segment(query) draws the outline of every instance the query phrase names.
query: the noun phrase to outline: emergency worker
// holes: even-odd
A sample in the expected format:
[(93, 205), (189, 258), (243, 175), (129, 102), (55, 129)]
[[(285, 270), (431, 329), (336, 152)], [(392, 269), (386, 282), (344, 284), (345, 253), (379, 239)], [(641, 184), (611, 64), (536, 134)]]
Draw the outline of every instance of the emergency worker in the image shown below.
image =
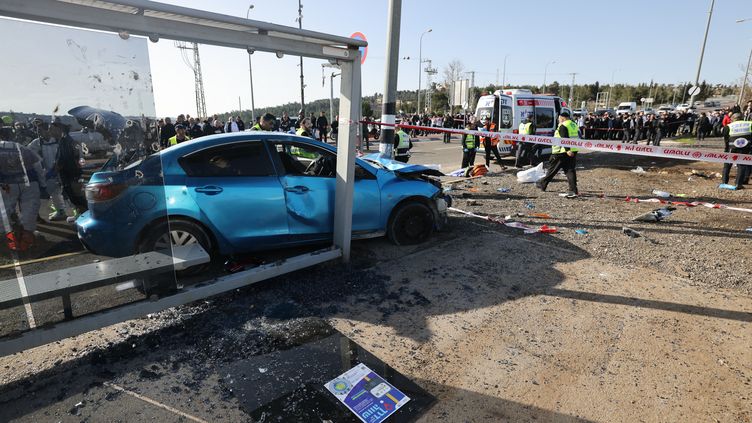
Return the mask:
[[(741, 113), (734, 113), (731, 117), (731, 122), (723, 129), (724, 133), (724, 139), (727, 137), (729, 141), (729, 152), (739, 154), (752, 154), (752, 121), (743, 120)], [(737, 190), (742, 189), (744, 184), (749, 183), (750, 173), (752, 169), (751, 165), (745, 165), (737, 164), (737, 173), (735, 186)], [(730, 171), (732, 166), (730, 163), (725, 163), (723, 168), (722, 179), (722, 185), (728, 184)]]
[[(476, 139), (475, 135), (469, 134), (462, 134), (461, 144), (463, 149), (462, 168), (466, 168), (470, 166), (474, 165), (476, 153), (478, 148), (478, 143)], [(467, 123), (465, 127), (466, 130), (472, 130), (472, 123)]]
[[(499, 141), (499, 138), (486, 137), (482, 137), (484, 147), (485, 155), (485, 161), (486, 167), (490, 169), (490, 161), (493, 154), (496, 158), (497, 164), (503, 168), (504, 170), (504, 166), (502, 164), (501, 159), (497, 145)], [(485, 131), (492, 132), (496, 132), (496, 124), (490, 119), (486, 119), (483, 123), (483, 127)]]
[(313, 138), (312, 127), (312, 123), (310, 119), (308, 118), (303, 118), (298, 129), (296, 131), (296, 135), (301, 136)]
[[(540, 180), (536, 182), (536, 186), (544, 192), (547, 186), (559, 171), (563, 169), (566, 175), (568, 182), (568, 191), (565, 196), (568, 198), (576, 198), (578, 194), (576, 171), (576, 160), (577, 148), (572, 148), (553, 145), (549, 168), (547, 174)], [(554, 135), (555, 138), (578, 138), (578, 129), (576, 124), (570, 118), (569, 112), (565, 110), (560, 113), (559, 118), (559, 126)]]
[(274, 125), (276, 118), (273, 114), (269, 113), (265, 113), (259, 120), (259, 121), (252, 126), (250, 130), (253, 131), (273, 131)]
[[(53, 122), (49, 127), (49, 136), (59, 140), (59, 145), (56, 165), (63, 191), (79, 215), (88, 209), (88, 205), (84, 193), (84, 187), (81, 180), (82, 170), (81, 168), (84, 163), (83, 156), (79, 145), (76, 141), (72, 139), (68, 133), (69, 127), (58, 122)], [(66, 219), (68, 223), (75, 223), (76, 216), (70, 216)]]
[(395, 134), (394, 143), (394, 160), (404, 163), (407, 163), (410, 157), (409, 151), (412, 147), (412, 142), (411, 142), (409, 134), (405, 132), (402, 126), (398, 126)]
[[(536, 149), (536, 145), (526, 142), (519, 142), (518, 147), (516, 152), (515, 165), (518, 168), (523, 167), (526, 162), (532, 165), (536, 165), (535, 161), (533, 157)], [(518, 128), (518, 133), (522, 135), (532, 135), (536, 133), (536, 129), (534, 124), (532, 121), (532, 115), (528, 114), (522, 123), (521, 122)]]
[[(36, 228), (40, 205), (40, 187), (45, 188), (44, 178), (39, 178), (43, 173), (40, 158), (31, 150), (11, 140), (13, 135), (10, 127), (2, 127), (0, 131), (0, 196), (3, 208), (3, 217), (0, 222), (7, 247), (13, 251), (23, 252), (32, 246), (35, 240), (34, 232)], [(20, 213), (17, 226), (11, 220), (11, 216), (15, 215), (17, 207)]]
[(168, 143), (169, 146), (173, 146), (183, 142), (192, 140), (186, 134), (186, 129), (184, 125), (180, 124), (175, 124), (176, 135), (169, 138)]
[(49, 195), (54, 211), (48, 217), (50, 221), (60, 221), (68, 219), (65, 210), (65, 202), (62, 192), (62, 186), (60, 182), (57, 167), (57, 162), (60, 139), (49, 136), (49, 127), (45, 122), (38, 126), (39, 137), (33, 140), (27, 147), (41, 158), (41, 164), (43, 171), (42, 176), (46, 183), (46, 190)]

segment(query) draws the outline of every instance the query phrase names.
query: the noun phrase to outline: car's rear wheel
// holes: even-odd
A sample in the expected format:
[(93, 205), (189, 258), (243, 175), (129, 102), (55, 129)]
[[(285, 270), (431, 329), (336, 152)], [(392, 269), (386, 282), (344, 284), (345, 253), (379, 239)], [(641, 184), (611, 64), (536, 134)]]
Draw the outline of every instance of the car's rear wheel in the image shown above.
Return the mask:
[(419, 244), (426, 241), (434, 231), (434, 216), (432, 210), (426, 205), (418, 201), (412, 201), (401, 205), (395, 210), (387, 228), (387, 235), (390, 240), (397, 245), (412, 245)]
[[(211, 237), (202, 226), (194, 222), (186, 220), (171, 220), (161, 222), (150, 228), (147, 232), (139, 245), (139, 252), (143, 253), (155, 251), (169, 252), (172, 247), (185, 246), (198, 244), (211, 255), (214, 247)], [(169, 273), (150, 277), (144, 279), (142, 292), (151, 293), (161, 293), (174, 287), (173, 274)], [(199, 265), (193, 266), (175, 273), (177, 277), (193, 276), (205, 271), (210, 267), (210, 262)]]

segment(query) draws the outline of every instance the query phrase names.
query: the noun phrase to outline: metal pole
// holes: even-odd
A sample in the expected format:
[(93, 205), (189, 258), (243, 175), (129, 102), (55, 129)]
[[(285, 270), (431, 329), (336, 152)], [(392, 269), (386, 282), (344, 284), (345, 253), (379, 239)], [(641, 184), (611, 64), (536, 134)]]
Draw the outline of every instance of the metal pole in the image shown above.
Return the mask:
[(504, 59), (502, 75), (502, 89), (506, 87), (506, 64), (508, 55), (505, 55)]
[(417, 102), (416, 113), (421, 114), (420, 105), (421, 90), (422, 74), (422, 44), (423, 36), (428, 33), (433, 31), (430, 28), (423, 32), (420, 37), (419, 46), (419, 55), (418, 68), (419, 72), (418, 77), (418, 89)]
[(330, 76), (330, 121), (333, 122), (334, 120), (334, 115), (333, 108), (334, 110), (333, 99), (333, 80), (335, 77), (341, 75), (336, 73), (332, 72)]
[(752, 49), (751, 49), (744, 77), (742, 81), (741, 88), (737, 104), (741, 106), (744, 98), (745, 88), (748, 76), (750, 70), (750, 66), (752, 63)]
[(570, 110), (573, 109), (573, 102), (574, 96), (573, 98), (574, 93), (575, 77), (577, 73), (572, 73), (572, 82), (570, 88), (570, 92), (569, 96), (568, 103)]
[[(712, 16), (713, 9), (715, 0), (711, 0), (710, 8), (708, 14), (708, 18), (707, 22), (703, 41), (701, 49), (695, 81), (695, 86), (699, 86), (699, 81), (704, 53), (707, 39)], [(693, 107), (696, 94), (692, 94), (690, 98), (690, 107)]]
[(687, 92), (686, 87), (687, 83), (686, 81), (683, 85), (682, 92), (682, 98), (681, 103), (684, 104), (686, 93)]
[[(252, 61), (251, 56), (254, 51), (248, 47), (247, 51), (248, 53), (249, 69), (250, 89), (251, 111), (251, 125), (255, 124), (255, 109), (254, 92), (253, 84)], [(249, 19), (249, 14), (254, 7), (253, 3), (248, 7), (246, 19)]]
[(606, 100), (606, 104), (605, 108), (608, 109), (610, 105), (610, 101), (612, 92), (612, 89), (614, 84), (614, 80), (615, 72), (619, 69), (615, 69), (612, 73), (611, 83), (609, 86), (608, 96)]
[(546, 81), (547, 75), (547, 70), (549, 65), (557, 62), (553, 61), (546, 64), (544, 70), (543, 92), (542, 94), (545, 94), (547, 89)]
[[(300, 80), (301, 102), (301, 111), (305, 117), (304, 87), (305, 87), (304, 81), (303, 64), (303, 56), (300, 56), (300, 64), (299, 62), (300, 70)], [(299, 29), (302, 29), (302, 0), (298, 0), (299, 6), (298, 11), (299, 15), (298, 17)]]
[[(387, 43), (386, 48), (387, 56), (385, 68), (385, 78), (384, 91), (382, 105), (382, 123), (389, 124), (395, 124), (397, 82), (399, 59), (399, 46), (400, 32), (401, 10), (402, 0), (389, 0), (387, 35)], [(382, 126), (379, 148), (380, 157), (391, 158), (393, 148), (395, 129), (390, 126)]]

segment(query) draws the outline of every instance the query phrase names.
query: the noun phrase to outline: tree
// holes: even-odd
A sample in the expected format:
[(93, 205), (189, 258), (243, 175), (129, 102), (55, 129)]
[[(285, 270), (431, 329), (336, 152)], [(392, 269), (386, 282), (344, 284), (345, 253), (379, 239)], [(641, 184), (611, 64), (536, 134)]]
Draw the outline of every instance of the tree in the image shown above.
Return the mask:
[(373, 113), (373, 111), (370, 102), (364, 101), (362, 103), (362, 109), (361, 111), (362, 117), (372, 117)]

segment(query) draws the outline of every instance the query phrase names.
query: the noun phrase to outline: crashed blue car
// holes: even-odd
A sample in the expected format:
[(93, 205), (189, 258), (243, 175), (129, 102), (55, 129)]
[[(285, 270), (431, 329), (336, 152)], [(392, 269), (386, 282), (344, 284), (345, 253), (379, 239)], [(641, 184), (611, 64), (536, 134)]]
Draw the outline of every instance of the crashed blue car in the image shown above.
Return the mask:
[[(86, 248), (96, 254), (117, 257), (194, 243), (198, 243), (215, 256), (274, 249), (330, 241), (333, 233), (336, 172), (336, 148), (308, 138), (279, 133), (246, 132), (211, 136), (173, 146), (117, 171), (94, 173), (86, 187), (89, 210), (76, 221), (78, 237)], [(372, 156), (356, 160), (352, 229), (354, 239), (387, 235), (397, 245), (421, 243), (445, 224), (449, 198), (445, 196), (438, 181), (432, 177), (442, 175), (437, 170), (417, 165), (408, 165)]]

